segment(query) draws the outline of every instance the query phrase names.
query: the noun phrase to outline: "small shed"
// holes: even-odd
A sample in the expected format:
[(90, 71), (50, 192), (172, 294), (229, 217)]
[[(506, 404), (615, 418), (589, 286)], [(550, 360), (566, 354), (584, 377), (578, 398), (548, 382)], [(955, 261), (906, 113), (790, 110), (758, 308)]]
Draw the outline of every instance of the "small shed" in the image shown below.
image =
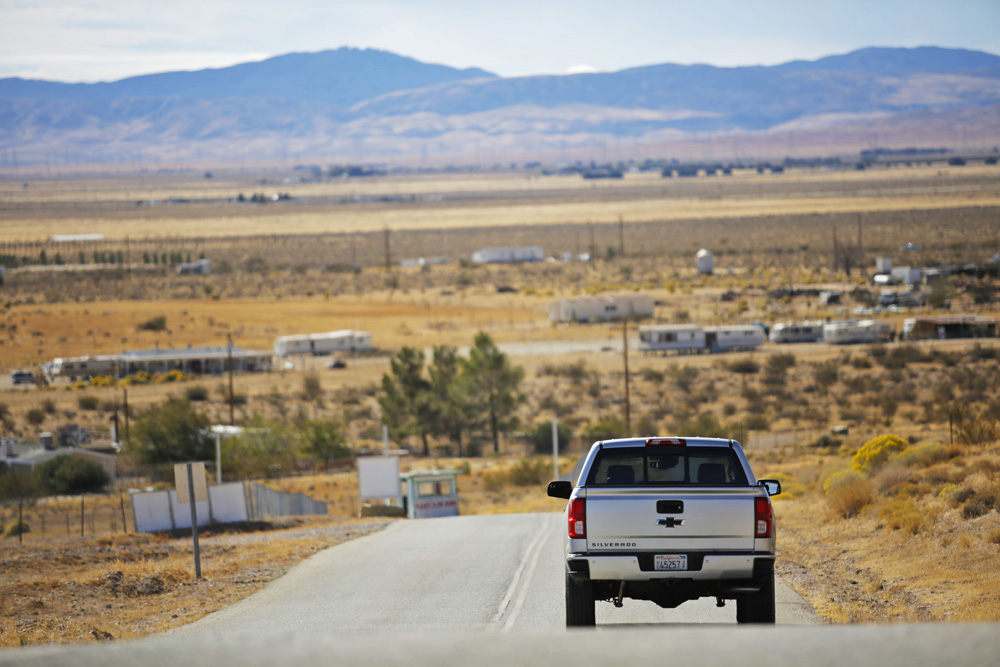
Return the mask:
[(712, 275), (714, 270), (714, 257), (712, 252), (703, 248), (696, 253), (697, 268), (698, 272), (705, 275)]
[(425, 518), (455, 516), (459, 515), (457, 480), (460, 471), (450, 471), (411, 472), (399, 475), (405, 490), (404, 503), (408, 518)]

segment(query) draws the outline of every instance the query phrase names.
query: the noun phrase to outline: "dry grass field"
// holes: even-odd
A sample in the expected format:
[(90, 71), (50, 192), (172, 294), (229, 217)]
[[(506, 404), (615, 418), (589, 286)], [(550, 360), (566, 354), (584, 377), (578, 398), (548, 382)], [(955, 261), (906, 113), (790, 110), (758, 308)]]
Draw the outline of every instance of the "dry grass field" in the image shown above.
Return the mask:
[[(678, 179), (634, 173), (617, 182), (537, 175), (405, 175), (322, 183), (282, 183), (283, 174), (150, 175), (130, 180), (46, 179), (0, 184), (0, 261), (16, 260), (0, 290), (0, 371), (36, 366), (55, 357), (148, 348), (224, 345), (228, 334), (243, 348), (270, 349), (277, 335), (344, 329), (371, 330), (378, 351), (332, 371), (323, 359), (293, 359), (296, 369), (235, 376), (236, 421), (326, 419), (342, 422), (352, 447), (380, 447), (378, 384), (392, 352), (403, 346), (468, 345), (479, 330), (501, 343), (620, 342), (621, 324), (552, 325), (544, 308), (558, 297), (643, 291), (657, 299), (654, 321), (712, 323), (843, 318), (878, 290), (866, 282), (878, 255), (892, 256), (896, 266), (988, 261), (1000, 248), (1000, 169), (915, 167), (841, 172), (790, 170), (784, 174)], [(630, 431), (637, 434), (712, 432), (744, 441), (759, 476), (779, 476), (787, 490), (778, 503), (782, 573), (831, 622), (998, 620), (1000, 609), (994, 572), (1000, 557), (1000, 346), (994, 341), (928, 341), (842, 348), (824, 344), (770, 345), (749, 354), (629, 357)], [(268, 483), (327, 501), (331, 517), (257, 533), (267, 546), (249, 554), (231, 534), (207, 537), (212, 567), (205, 582), (194, 583), (184, 539), (120, 534), (118, 495), (86, 500), (108, 508), (81, 539), (78, 522), (59, 533), (76, 506), (38, 505), (30, 511), (31, 534), (0, 540), (0, 645), (136, 637), (196, 618), (255, 590), (309, 554), (344, 538), (357, 513), (356, 479), (351, 471), (315, 469)], [(572, 432), (564, 466), (606, 430), (623, 430), (625, 369), (619, 353), (557, 354), (513, 356), (525, 373), (521, 428), (502, 440), (503, 456), (454, 460), (449, 442), (432, 442), (432, 460), (407, 456), (408, 467), (469, 467), (459, 478), (462, 513), (559, 510), (558, 502), (543, 496), (548, 464), (535, 462), (524, 432), (555, 417)], [(103, 432), (126, 392), (132, 412), (203, 387), (197, 408), (218, 423), (229, 419), (222, 377), (200, 377), (173, 383), (106, 387), (67, 384), (0, 390), (2, 432), (29, 441), (68, 422)], [(458, 260), (439, 266), (385, 269), (387, 235), (390, 258), (466, 257), (479, 247), (538, 244), (549, 254), (594, 252), (594, 261), (480, 266)], [(955, 312), (997, 316), (996, 278), (953, 278), (937, 288)], [(869, 440), (890, 433), (906, 438), (914, 453), (827, 491), (829, 479), (847, 480), (854, 455)], [(776, 287), (836, 288), (849, 295), (841, 307), (821, 306), (814, 296), (770, 297)], [(214, 269), (210, 276), (178, 276), (167, 254), (210, 258)], [(105, 242), (62, 246), (45, 240), (51, 233), (105, 232)], [(855, 247), (862, 238), (851, 274), (833, 266), (833, 240)], [(291, 200), (257, 205), (228, 203), (238, 194), (289, 192)], [(717, 256), (714, 276), (696, 274), (693, 254), (705, 246)], [(941, 312), (926, 308), (877, 315), (900, 331), (904, 317)], [(151, 595), (127, 594), (153, 574), (163, 588)], [(140, 331), (139, 324), (164, 316), (165, 331)], [(898, 247), (912, 241), (925, 249), (901, 254)], [(316, 379), (318, 392), (305, 392), (306, 378)], [(483, 446), (484, 434), (470, 434), (471, 445)]]

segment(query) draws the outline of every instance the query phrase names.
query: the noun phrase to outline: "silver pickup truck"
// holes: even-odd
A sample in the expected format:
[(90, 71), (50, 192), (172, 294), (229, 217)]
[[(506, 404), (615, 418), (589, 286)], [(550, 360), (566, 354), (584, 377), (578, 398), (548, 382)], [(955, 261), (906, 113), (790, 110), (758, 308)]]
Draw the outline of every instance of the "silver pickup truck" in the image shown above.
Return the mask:
[(595, 600), (610, 601), (620, 608), (625, 598), (651, 601), (664, 608), (674, 608), (684, 602), (702, 597), (716, 597), (718, 606), (735, 599), (739, 623), (775, 623), (774, 579), (775, 527), (770, 498), (782, 491), (777, 480), (756, 480), (739, 443), (719, 438), (634, 438), (596, 442), (589, 451), (575, 486), (569, 481), (553, 481), (548, 486), (548, 496), (566, 499), (566, 626), (591, 626), (595, 624)]

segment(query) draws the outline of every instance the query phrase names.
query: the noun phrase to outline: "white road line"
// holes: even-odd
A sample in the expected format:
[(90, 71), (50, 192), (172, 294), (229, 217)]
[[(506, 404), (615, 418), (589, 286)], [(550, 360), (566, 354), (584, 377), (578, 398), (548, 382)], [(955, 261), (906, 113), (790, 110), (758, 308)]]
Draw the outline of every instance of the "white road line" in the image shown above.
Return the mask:
[[(532, 545), (535, 549), (526, 573), (525, 580), (517, 597), (517, 600), (504, 625), (501, 631), (509, 631), (512, 627), (522, 607), (531, 588), (531, 582), (541, 554), (543, 550), (544, 538), (540, 542), (537, 537), (535, 543)], [(539, 538), (543, 538), (548, 531), (544, 526)], [(531, 548), (530, 546), (525, 558), (527, 559)]]
[[(526, 549), (520, 564), (513, 577), (510, 585), (499, 605), (497, 612), (491, 620), (488, 627), (493, 628), (497, 628), (517, 589), (522, 575), (527, 567), (533, 551), (543, 542), (545, 536), (548, 531), (548, 526), (544, 525)], [(510, 622), (502, 629), (509, 629)], [(537, 555), (532, 562), (537, 563)], [(521, 604), (523, 604), (523, 599), (517, 607), (519, 609)], [(532, 565), (532, 572), (535, 566)]]

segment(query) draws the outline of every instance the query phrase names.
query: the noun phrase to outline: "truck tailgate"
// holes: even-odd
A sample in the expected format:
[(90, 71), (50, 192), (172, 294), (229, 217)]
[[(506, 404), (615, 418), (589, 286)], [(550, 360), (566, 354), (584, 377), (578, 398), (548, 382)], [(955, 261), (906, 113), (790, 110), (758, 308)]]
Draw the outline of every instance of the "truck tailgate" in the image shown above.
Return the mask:
[(712, 550), (752, 551), (754, 547), (754, 489), (748, 488), (631, 488), (588, 489), (587, 498), (586, 534), (588, 551), (689, 551)]

